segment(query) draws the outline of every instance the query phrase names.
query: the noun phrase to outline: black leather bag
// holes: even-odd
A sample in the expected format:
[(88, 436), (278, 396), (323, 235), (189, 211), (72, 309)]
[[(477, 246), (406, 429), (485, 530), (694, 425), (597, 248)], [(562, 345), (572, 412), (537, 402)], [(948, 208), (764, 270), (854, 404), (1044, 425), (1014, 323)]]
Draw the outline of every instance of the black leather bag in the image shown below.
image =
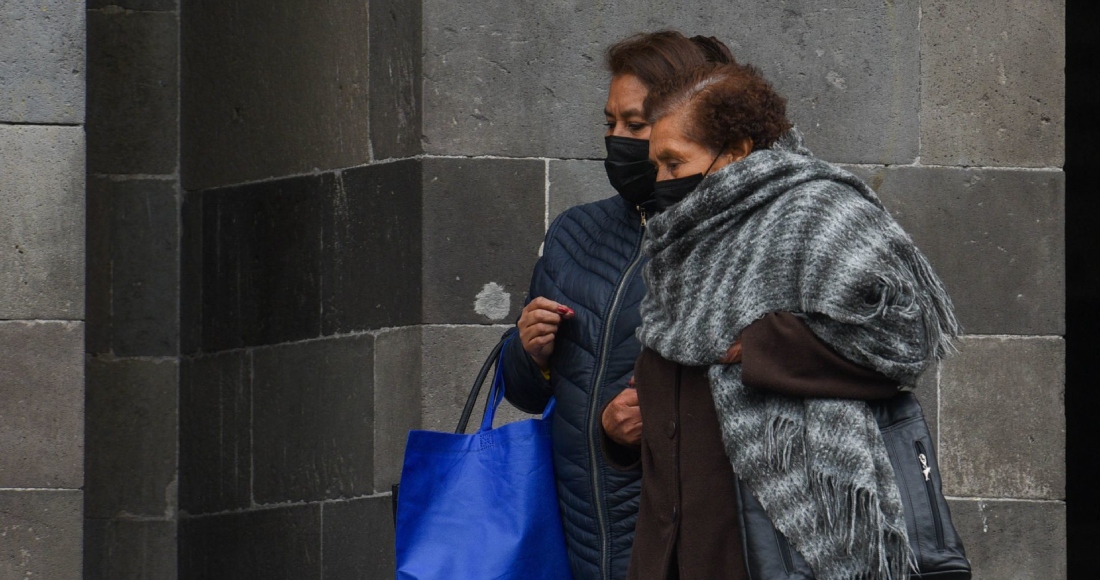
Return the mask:
[[(910, 579), (970, 580), (971, 570), (962, 543), (952, 523), (948, 506), (942, 492), (942, 485), (929, 429), (918, 401), (912, 393), (902, 393), (890, 399), (868, 403), (877, 421), (893, 468), (904, 507), (909, 540), (918, 564), (918, 570), (911, 572)], [(751, 580), (814, 580), (813, 571), (801, 556), (773, 526), (770, 519), (745, 484), (739, 479), (737, 489), (747, 566)]]

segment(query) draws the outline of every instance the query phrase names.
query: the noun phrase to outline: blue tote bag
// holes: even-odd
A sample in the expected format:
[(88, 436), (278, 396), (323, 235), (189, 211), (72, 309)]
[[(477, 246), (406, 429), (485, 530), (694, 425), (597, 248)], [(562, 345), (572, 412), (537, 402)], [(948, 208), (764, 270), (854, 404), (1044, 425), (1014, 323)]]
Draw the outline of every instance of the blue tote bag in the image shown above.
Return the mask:
[(398, 580), (558, 580), (571, 578), (559, 512), (551, 452), (550, 421), (555, 403), (552, 398), (541, 419), (530, 419), (492, 428), (494, 415), (505, 394), (499, 361), (479, 431), (473, 434), (463, 434), (482, 382), (511, 334), (493, 349), (472, 389), (456, 433), (411, 430), (408, 437), (396, 510), (396, 556)]

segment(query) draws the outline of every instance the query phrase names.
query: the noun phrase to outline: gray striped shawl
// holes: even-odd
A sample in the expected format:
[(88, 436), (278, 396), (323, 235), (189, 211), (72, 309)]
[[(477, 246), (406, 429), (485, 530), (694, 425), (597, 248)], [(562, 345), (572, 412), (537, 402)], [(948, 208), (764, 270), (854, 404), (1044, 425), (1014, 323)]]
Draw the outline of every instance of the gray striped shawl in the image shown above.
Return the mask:
[(711, 365), (709, 376), (726, 450), (736, 474), (748, 484), (775, 524), (813, 568), (818, 579), (907, 578), (911, 559), (900, 497), (886, 451), (873, 417), (864, 402), (832, 399), (803, 399), (767, 394), (743, 386), (740, 365), (715, 364), (748, 325), (768, 312), (799, 312), (817, 336), (847, 358), (909, 385), (927, 365), (947, 354), (958, 331), (949, 297), (928, 263), (866, 185), (848, 172), (810, 156), (794, 131), (770, 150), (759, 150), (709, 176), (686, 199), (650, 221), (645, 251), (651, 258), (644, 271), (648, 293), (641, 306), (643, 323), (638, 332), (641, 342), (670, 360), (688, 365)]

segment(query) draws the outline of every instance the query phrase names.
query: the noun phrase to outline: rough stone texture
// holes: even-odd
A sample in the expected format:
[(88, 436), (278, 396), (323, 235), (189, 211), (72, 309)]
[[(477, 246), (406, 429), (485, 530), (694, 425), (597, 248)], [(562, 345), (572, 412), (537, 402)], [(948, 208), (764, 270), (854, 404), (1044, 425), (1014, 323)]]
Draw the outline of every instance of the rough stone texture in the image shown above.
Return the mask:
[(85, 521), (84, 580), (174, 580), (177, 575), (177, 545), (176, 541), (177, 523), (173, 521), (150, 521), (100, 520), (90, 519)]
[(1066, 560), (1066, 505), (1060, 502), (1030, 502), (983, 500), (949, 500), (953, 522), (962, 540), (973, 569), (973, 580), (1025, 579), (1030, 580), (1062, 580), (1067, 577)]
[(90, 358), (87, 365), (86, 427), (86, 511), (90, 518), (107, 518), (123, 516), (172, 517), (176, 510), (177, 480), (177, 406), (178, 364), (174, 359), (152, 360)]
[(598, 201), (618, 194), (610, 185), (602, 161), (564, 160), (550, 160), (549, 165), (549, 217), (550, 223), (558, 215), (567, 209), (576, 205)]
[(0, 580), (24, 580), (30, 578), (39, 578), (53, 580), (82, 580), (82, 493), (78, 490), (54, 491), (32, 491), (0, 490)]
[(1059, 167), (1064, 164), (1065, 106), (1065, 1), (997, 0), (978, 4), (939, 0), (922, 1), (921, 38), (921, 159), (924, 163), (950, 165), (1038, 166)]
[(370, 119), (371, 141), (374, 159), (384, 159), (417, 155), (421, 152), (422, 58), (422, 3), (397, 0), (372, 0), (369, 4)]
[(909, 0), (876, 3), (848, 0), (819, 3), (767, 0), (750, 4), (710, 0), (690, 5), (661, 1), (580, 3), (563, 1), (495, 0), (488, 2), (432, 0), (424, 4), (424, 104), (425, 152), (442, 154), (527, 156), (595, 159), (604, 157), (601, 123), (609, 78), (602, 62), (607, 45), (638, 31), (673, 27), (694, 34), (714, 35), (728, 44), (738, 60), (758, 65), (788, 99), (791, 117), (806, 133), (811, 147), (828, 160), (868, 163), (904, 163), (917, 157), (919, 85), (919, 1)]
[[(84, 319), (84, 182), (85, 178), (84, 133), (80, 128), (61, 127), (0, 126), (0, 265), (0, 297), (0, 319)], [(0, 5), (0, 13), (14, 7), (16, 3), (10, 1)], [(6, 22), (4, 28), (4, 44), (9, 40)], [(0, 49), (0, 67), (7, 59)], [(7, 78), (0, 68), (0, 80)]]
[(419, 322), (421, 302), (421, 164), (417, 159), (351, 169), (342, 173), (340, 189), (329, 199), (324, 211), (323, 234), (323, 332), (330, 334), (415, 324)]
[(427, 323), (484, 323), (515, 320), (521, 310), (543, 234), (545, 218), (545, 163), (538, 160), (462, 159), (430, 159), (424, 159), (423, 284), (423, 320)]
[(318, 4), (305, 11), (297, 0), (246, 0), (230, 3), (212, 0), (184, 0), (181, 5), (182, 81), (182, 178), (185, 189), (194, 190), (272, 177), (360, 165), (370, 161), (368, 89), (368, 35), (367, 2), (338, 1)]
[(253, 483), (254, 502), (264, 504), (291, 501), (330, 499), (371, 494), (373, 488), (374, 416), (374, 360), (373, 336), (365, 335), (322, 340), (258, 349), (253, 354)]
[(88, 0), (87, 5), (89, 9), (108, 9), (104, 12), (114, 11), (114, 7), (118, 7), (129, 10), (154, 11), (172, 11), (177, 9), (177, 0)]
[(181, 519), (179, 534), (179, 580), (228, 580), (282, 578), (300, 580), (321, 580), (321, 535), (320, 504), (313, 504)]
[(181, 354), (192, 354), (200, 351), (202, 344), (202, 310), (203, 266), (203, 194), (199, 192), (186, 192), (182, 197), (182, 203), (180, 219), (180, 265), (179, 342)]
[(111, 342), (112, 302), (112, 242), (111, 237), (112, 207), (111, 198), (100, 185), (100, 179), (88, 178), (86, 196), (85, 283), (85, 321), (86, 325), (85, 348), (87, 353), (110, 353), (112, 348)]
[(1064, 221), (1065, 175), (1059, 171), (970, 170), (966, 169), (904, 167), (873, 170), (863, 168), (860, 172), (879, 193), (883, 202), (933, 264), (949, 290), (966, 334), (1015, 334), (1060, 335), (1065, 333), (1065, 265)]
[(76, 322), (0, 322), (0, 451), (0, 488), (54, 488), (77, 489), (82, 487), (84, 467), (84, 371), (83, 324)]
[(251, 356), (243, 350), (182, 360), (180, 370), (180, 432), (179, 436), (180, 470), (179, 500), (180, 510), (193, 514), (248, 508), (251, 504)]
[[(428, 430), (451, 432), (455, 430), (464, 405), (479, 370), (493, 347), (509, 326), (424, 326), (423, 331), (422, 396), (422, 428)], [(486, 398), (491, 386), (491, 373), (482, 388), (467, 427), (467, 432), (476, 432), (482, 419)], [(532, 417), (513, 407), (505, 401), (500, 405), (493, 424), (497, 426)]]
[(179, 235), (179, 206), (174, 182), (162, 180), (130, 180), (122, 181), (93, 177), (89, 181), (88, 194), (89, 202), (87, 240), (89, 251), (87, 279), (88, 289), (89, 352), (112, 352), (119, 356), (169, 356), (178, 353)]
[(0, 78), (0, 122), (68, 124), (81, 124), (84, 120), (85, 88), (85, 4), (69, 0), (43, 0), (32, 2), (21, 0), (0, 0)]
[(375, 341), (374, 392), (374, 490), (379, 491), (389, 491), (392, 485), (399, 482), (408, 430), (420, 429), (421, 421), (420, 411), (422, 362), (421, 357), (422, 331), (419, 326), (384, 331), (377, 335)]
[(179, 75), (178, 17), (172, 13), (121, 11), (102, 12), (88, 11), (88, 168), (91, 173), (108, 174), (171, 174), (176, 172), (178, 155)]
[(320, 280), (323, 206), (326, 200), (336, 196), (337, 184), (334, 175), (324, 174), (254, 184), (205, 192), (202, 199), (202, 350), (209, 352), (230, 348), (270, 344), (315, 337), (321, 334), (321, 293)]
[(323, 504), (323, 534), (324, 552), (323, 557), (324, 579), (386, 580), (393, 578), (395, 568), (394, 545), (394, 526), (390, 496), (381, 496), (342, 502)]
[(1060, 338), (968, 338), (961, 341), (959, 353), (944, 362), (941, 374), (940, 458), (945, 492), (951, 495), (993, 498), (1061, 499), (1065, 497), (1065, 342)]

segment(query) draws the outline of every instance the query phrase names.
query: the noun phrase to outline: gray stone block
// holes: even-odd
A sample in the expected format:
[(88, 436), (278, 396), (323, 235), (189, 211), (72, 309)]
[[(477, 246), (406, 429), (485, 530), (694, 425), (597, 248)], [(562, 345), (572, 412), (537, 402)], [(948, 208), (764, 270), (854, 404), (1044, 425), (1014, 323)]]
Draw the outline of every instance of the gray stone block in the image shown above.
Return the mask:
[(111, 241), (112, 205), (110, 196), (96, 186), (98, 179), (90, 178), (87, 185), (86, 202), (85, 245), (86, 249), (85, 264), (85, 321), (86, 325), (85, 348), (87, 353), (110, 353), (112, 334), (112, 252)]
[(602, 161), (566, 160), (550, 160), (549, 165), (549, 221), (553, 222), (554, 218), (564, 211), (576, 205), (598, 201), (619, 194), (610, 186)]
[(320, 580), (322, 576), (321, 555), (321, 521), (319, 503), (181, 519), (179, 531), (179, 579), (184, 580), (227, 580), (280, 578), (300, 580)]
[(252, 457), (251, 356), (246, 350), (181, 360), (180, 370), (180, 429), (179, 438), (180, 468), (179, 503), (181, 511), (197, 514), (248, 508), (251, 504)]
[(332, 174), (321, 174), (246, 185), (204, 192), (202, 199), (202, 278), (201, 300), (202, 351), (209, 352), (239, 347), (281, 343), (321, 336), (321, 267), (323, 214), (326, 202), (337, 195), (337, 180)]
[(84, 373), (83, 323), (74, 322), (18, 322), (0, 321), (0, 450), (0, 488), (52, 488), (77, 489), (83, 486), (84, 460)]
[(0, 126), (0, 266), (0, 319), (84, 319), (84, 189), (85, 183), (84, 134), (81, 128), (59, 127)]
[(863, 170), (862, 175), (879, 192), (882, 201), (932, 263), (950, 293), (964, 331), (970, 334), (1021, 334), (1060, 335), (1065, 333), (1065, 310), (1064, 173), (1057, 171), (974, 170), (939, 168), (903, 167), (890, 169)]
[(203, 194), (199, 192), (185, 192), (182, 201), (180, 221), (180, 296), (179, 311), (180, 353), (191, 354), (198, 352), (202, 345), (202, 314), (203, 302), (202, 298), (203, 276), (203, 213), (202, 204)]
[(95, 324), (94, 335), (98, 342), (105, 334), (108, 348), (98, 352), (111, 352), (119, 356), (170, 356), (178, 353), (179, 315), (177, 310), (179, 291), (179, 208), (175, 182), (162, 180), (133, 180), (119, 181), (101, 177), (91, 177), (88, 186), (89, 210), (88, 246), (90, 250), (88, 272), (88, 301), (95, 306), (89, 325)]
[(374, 489), (378, 491), (389, 491), (392, 485), (399, 482), (408, 431), (421, 428), (420, 404), (421, 398), (421, 357), (422, 333), (420, 326), (387, 330), (378, 334), (375, 339), (374, 387)]
[(436, 0), (424, 3), (424, 44), (425, 152), (440, 154), (528, 156), (603, 159), (602, 116), (609, 79), (603, 63), (606, 46), (632, 33), (672, 27), (693, 34), (714, 35), (728, 44), (738, 60), (758, 65), (789, 102), (789, 115), (806, 133), (811, 148), (827, 159), (866, 163), (905, 163), (917, 157), (920, 64), (919, 0), (902, 0), (870, 4), (856, 0), (815, 3), (769, 0), (748, 4), (709, 0), (691, 5), (658, 1), (581, 3), (556, 0), (547, 2), (500, 0), (474, 3)]
[[(453, 433), (478, 372), (491, 350), (509, 326), (424, 326), (423, 331), (422, 398), (422, 429)], [(476, 432), (482, 420), (485, 403), (492, 381), (491, 373), (482, 387), (466, 432)], [(505, 401), (500, 406), (495, 416), (494, 427), (532, 417), (513, 407)]]
[(1065, 497), (1065, 342), (1059, 338), (965, 338), (960, 345), (960, 352), (944, 362), (941, 374), (940, 458), (945, 492), (951, 495), (992, 498), (1061, 499)]
[(177, 523), (173, 521), (139, 521), (86, 519), (85, 524), (84, 567), (84, 580), (175, 580), (177, 576), (177, 545), (176, 541)]
[(397, 0), (375, 0), (369, 3), (370, 120), (371, 140), (374, 160), (413, 156), (421, 153), (422, 100), (422, 3)]
[(278, 176), (355, 166), (370, 161), (368, 87), (368, 23), (366, 2), (332, 2), (317, 5), (306, 11), (296, 0), (245, 0), (232, 3), (185, 0), (181, 6), (182, 97), (182, 176), (185, 189), (196, 190)]
[(978, 4), (936, 0), (922, 2), (921, 37), (921, 161), (929, 164), (1046, 167), (1060, 167), (1064, 164), (1065, 108), (1065, 1), (1031, 2), (1000, 0)]
[(374, 358), (373, 337), (365, 335), (320, 340), (258, 349), (253, 353), (253, 479), (254, 501), (259, 504), (329, 499), (367, 495), (373, 491), (374, 417)]
[(113, 10), (115, 11), (88, 11), (88, 170), (94, 174), (174, 174), (177, 169), (179, 130), (179, 21), (175, 13)]
[(521, 310), (544, 231), (545, 215), (545, 163), (539, 160), (461, 159), (430, 159), (424, 159), (423, 284), (423, 320), (427, 323), (483, 323), (515, 320)]
[(82, 493), (78, 490), (56, 491), (0, 490), (0, 550), (0, 580), (23, 580), (27, 578), (39, 578), (53, 580), (82, 580)]
[(395, 567), (394, 526), (390, 496), (379, 496), (348, 501), (323, 504), (323, 536), (324, 552), (323, 557), (324, 579), (386, 580), (393, 579)]
[(87, 364), (85, 489), (87, 517), (103, 519), (124, 516), (172, 518), (177, 510), (177, 430), (178, 363), (173, 359), (101, 359), (92, 357)]
[(953, 521), (962, 540), (973, 569), (973, 580), (998, 580), (1009, 579), (1032, 580), (1062, 580), (1067, 577), (1066, 554), (1066, 505), (1060, 502), (1030, 502), (983, 500), (949, 500)]
[(105, 9), (104, 12), (113, 12), (117, 10), (116, 7), (128, 10), (153, 11), (172, 11), (177, 9), (177, 0), (88, 0), (87, 5), (90, 10), (101, 9)]
[(80, 124), (84, 122), (85, 83), (85, 3), (66, 0), (45, 0), (34, 2), (7, 0), (0, 3), (0, 75), (0, 122), (68, 124)]
[(322, 329), (325, 335), (415, 324), (419, 323), (421, 306), (422, 221), (421, 164), (417, 159), (362, 167), (342, 172), (339, 185), (325, 204), (323, 212), (322, 288), (323, 312)]

